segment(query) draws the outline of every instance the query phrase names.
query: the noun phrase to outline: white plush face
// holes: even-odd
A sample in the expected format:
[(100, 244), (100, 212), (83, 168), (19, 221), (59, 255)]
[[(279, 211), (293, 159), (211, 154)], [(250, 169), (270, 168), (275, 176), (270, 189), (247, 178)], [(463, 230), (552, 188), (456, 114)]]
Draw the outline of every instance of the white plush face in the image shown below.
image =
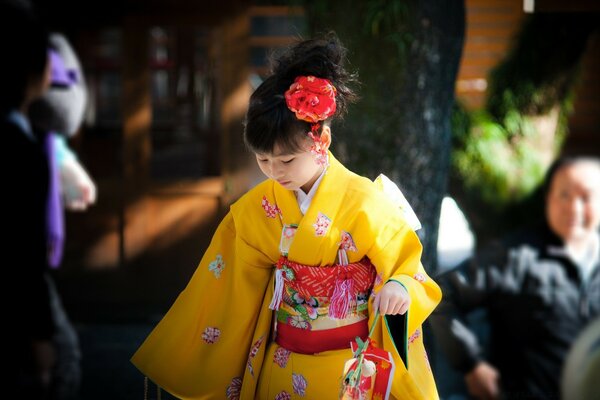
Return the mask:
[(82, 122), (87, 100), (87, 91), (83, 74), (78, 58), (66, 38), (62, 35), (54, 33), (50, 37), (50, 43), (60, 56), (67, 70), (73, 71), (74, 82), (67, 87), (55, 87), (51, 85), (48, 91), (38, 100), (31, 105), (29, 111), (29, 117), (35, 128), (45, 131), (53, 131), (68, 136), (73, 136), (78, 130)]

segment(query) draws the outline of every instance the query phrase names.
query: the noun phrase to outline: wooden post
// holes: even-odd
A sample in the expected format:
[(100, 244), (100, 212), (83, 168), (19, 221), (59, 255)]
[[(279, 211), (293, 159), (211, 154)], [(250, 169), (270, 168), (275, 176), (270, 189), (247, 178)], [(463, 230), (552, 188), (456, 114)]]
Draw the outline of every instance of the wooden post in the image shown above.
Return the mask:
[(243, 173), (247, 168), (250, 158), (244, 147), (243, 140), (243, 121), (251, 92), (249, 81), (249, 48), (250, 24), (248, 10), (244, 9), (237, 14), (226, 19), (218, 30), (217, 38), (218, 42), (216, 47), (217, 65), (218, 104), (221, 139), (222, 174), (224, 179), (224, 204), (227, 204), (247, 189), (247, 180)]
[(142, 242), (145, 235), (145, 224), (127, 224), (129, 218), (139, 214), (141, 210), (136, 210), (131, 207), (134, 200), (144, 194), (149, 181), (151, 146), (150, 130), (152, 113), (150, 75), (148, 57), (148, 27), (144, 20), (133, 18), (125, 18), (123, 29), (123, 97), (122, 107), (123, 123), (122, 161), (123, 169), (122, 206), (120, 256), (121, 263), (126, 263), (128, 250), (133, 251), (131, 245), (135, 247), (135, 243)]

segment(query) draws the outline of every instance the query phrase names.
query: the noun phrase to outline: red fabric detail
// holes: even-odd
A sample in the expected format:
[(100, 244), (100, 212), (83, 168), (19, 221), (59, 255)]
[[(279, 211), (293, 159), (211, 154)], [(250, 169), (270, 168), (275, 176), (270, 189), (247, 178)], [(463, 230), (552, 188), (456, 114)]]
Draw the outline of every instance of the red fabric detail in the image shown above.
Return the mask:
[(329, 312), (329, 317), (337, 319), (345, 319), (356, 298), (356, 292), (354, 288), (354, 279), (337, 279), (335, 286), (334, 291), (330, 299)]
[[(381, 348), (376, 347), (374, 342), (369, 342), (367, 348), (364, 352), (364, 359), (374, 362), (376, 366), (376, 374), (373, 376), (365, 379), (375, 378), (375, 383), (368, 382), (369, 385), (372, 385), (372, 398), (379, 396), (383, 399), (387, 399), (386, 393), (387, 395), (391, 388), (394, 370), (395, 368), (393, 359), (391, 353)], [(354, 353), (356, 353), (358, 346), (354, 340), (351, 344), (351, 348)], [(356, 369), (356, 363), (355, 363), (351, 369)]]
[(322, 330), (310, 330), (297, 328), (287, 324), (277, 323), (277, 332), (276, 343), (282, 347), (293, 352), (301, 354), (313, 354), (325, 351), (349, 348), (352, 341), (358, 336), (365, 340), (368, 335), (368, 320), (365, 319), (356, 323), (337, 328)]
[(294, 271), (294, 280), (285, 279), (285, 284), (301, 294), (304, 298), (317, 297), (324, 297), (331, 298), (338, 278), (342, 280), (347, 279), (353, 279), (353, 294), (368, 292), (373, 286), (376, 275), (376, 271), (369, 259), (365, 257), (359, 262), (346, 265), (320, 266), (315, 267), (296, 263), (291, 261), (286, 257), (282, 256), (276, 266), (279, 270), (285, 266)]

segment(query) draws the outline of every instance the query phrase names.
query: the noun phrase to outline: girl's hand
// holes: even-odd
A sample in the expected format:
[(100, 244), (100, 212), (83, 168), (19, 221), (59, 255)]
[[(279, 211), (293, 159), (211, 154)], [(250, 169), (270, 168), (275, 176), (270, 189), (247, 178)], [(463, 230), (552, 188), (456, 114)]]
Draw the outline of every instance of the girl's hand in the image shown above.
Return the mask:
[(376, 295), (373, 304), (373, 309), (375, 310), (379, 309), (380, 315), (386, 315), (405, 314), (409, 308), (410, 302), (410, 297), (403, 285), (395, 281), (390, 281), (384, 285), (382, 289)]

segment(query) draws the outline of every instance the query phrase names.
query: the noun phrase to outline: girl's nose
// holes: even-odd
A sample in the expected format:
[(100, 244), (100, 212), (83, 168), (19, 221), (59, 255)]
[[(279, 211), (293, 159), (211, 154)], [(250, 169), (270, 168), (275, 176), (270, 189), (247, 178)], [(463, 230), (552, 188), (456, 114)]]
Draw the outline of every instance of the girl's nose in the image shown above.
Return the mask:
[(270, 166), (270, 168), (271, 176), (276, 178), (282, 175), (282, 168), (275, 163), (271, 163)]

